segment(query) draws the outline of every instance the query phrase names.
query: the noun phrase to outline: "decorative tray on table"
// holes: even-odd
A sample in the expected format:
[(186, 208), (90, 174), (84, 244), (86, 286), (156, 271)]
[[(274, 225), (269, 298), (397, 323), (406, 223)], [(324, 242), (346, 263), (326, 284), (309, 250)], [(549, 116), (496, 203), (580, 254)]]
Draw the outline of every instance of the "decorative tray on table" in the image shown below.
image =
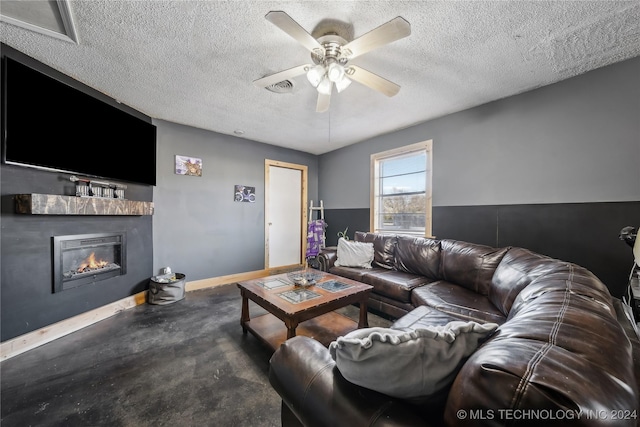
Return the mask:
[(294, 285), (299, 286), (306, 287), (310, 286), (315, 285), (317, 281), (321, 279), (324, 275), (321, 271), (305, 268), (306, 269), (295, 270), (287, 273), (288, 278)]

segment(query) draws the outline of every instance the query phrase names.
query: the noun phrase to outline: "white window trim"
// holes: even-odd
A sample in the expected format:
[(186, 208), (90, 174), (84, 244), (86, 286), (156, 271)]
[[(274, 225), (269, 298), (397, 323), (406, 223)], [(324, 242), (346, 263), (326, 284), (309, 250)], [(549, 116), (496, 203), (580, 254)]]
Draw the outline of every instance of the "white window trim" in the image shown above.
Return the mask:
[[(376, 204), (376, 196), (379, 192), (379, 179), (377, 163), (381, 160), (418, 151), (427, 151), (427, 157), (426, 174), (427, 182), (425, 188), (426, 201), (425, 212), (425, 237), (432, 237), (432, 188), (433, 140), (425, 141), (393, 149), (378, 153), (371, 154), (370, 167), (370, 231), (377, 233), (384, 233), (387, 231), (377, 229), (376, 218), (377, 207)], [(422, 233), (401, 232), (395, 234), (422, 235)]]

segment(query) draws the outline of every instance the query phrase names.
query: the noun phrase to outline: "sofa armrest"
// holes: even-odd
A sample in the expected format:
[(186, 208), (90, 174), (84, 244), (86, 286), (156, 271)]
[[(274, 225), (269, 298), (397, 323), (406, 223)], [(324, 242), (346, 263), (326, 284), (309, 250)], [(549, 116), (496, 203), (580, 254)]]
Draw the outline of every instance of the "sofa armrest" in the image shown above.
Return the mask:
[(335, 262), (337, 258), (337, 247), (333, 246), (331, 247), (326, 247), (322, 249), (318, 255), (319, 267), (321, 271), (328, 272), (333, 267)]
[(270, 361), (269, 381), (281, 397), (285, 406), (297, 417), (301, 424), (308, 427), (313, 426), (351, 427), (356, 426), (426, 426), (425, 421), (418, 413), (414, 407), (397, 399), (358, 386), (349, 382), (342, 377), (329, 353), (328, 349), (318, 342), (308, 337), (298, 336), (288, 340), (275, 352)]

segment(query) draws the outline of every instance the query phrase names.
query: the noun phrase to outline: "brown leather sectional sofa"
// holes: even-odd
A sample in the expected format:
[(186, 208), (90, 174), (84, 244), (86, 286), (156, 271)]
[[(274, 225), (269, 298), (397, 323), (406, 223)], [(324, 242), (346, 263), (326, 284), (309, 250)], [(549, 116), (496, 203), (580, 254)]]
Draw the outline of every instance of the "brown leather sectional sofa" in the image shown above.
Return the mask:
[(282, 398), (282, 425), (328, 426), (533, 425), (639, 425), (640, 345), (620, 301), (610, 295), (605, 285), (591, 272), (575, 264), (554, 259), (518, 247), (496, 248), (459, 241), (384, 235), (357, 232), (354, 240), (374, 243), (374, 260), (372, 269), (333, 266), (337, 253), (329, 250), (320, 255), (322, 268), (332, 273), (374, 285), (368, 307), (396, 318), (393, 328), (419, 328), (423, 325), (442, 325), (454, 320), (498, 323), (500, 327), (465, 361), (450, 387), (439, 395), (418, 403), (394, 398), (353, 384), (343, 378), (326, 348), (308, 337), (294, 337), (283, 344), (272, 356), (269, 377), (272, 385)]

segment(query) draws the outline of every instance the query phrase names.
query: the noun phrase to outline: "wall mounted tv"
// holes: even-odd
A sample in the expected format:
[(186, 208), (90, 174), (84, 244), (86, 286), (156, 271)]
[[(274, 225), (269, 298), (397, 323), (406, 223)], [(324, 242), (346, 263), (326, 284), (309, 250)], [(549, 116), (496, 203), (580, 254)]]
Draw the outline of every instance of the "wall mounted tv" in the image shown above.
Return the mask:
[[(54, 77), (57, 72), (42, 72), (6, 55), (2, 59), (2, 159), (5, 163), (71, 173), (83, 176), (150, 185), (156, 185), (156, 127), (147, 120), (140, 118), (71, 86)], [(49, 69), (44, 65), (38, 69)]]

